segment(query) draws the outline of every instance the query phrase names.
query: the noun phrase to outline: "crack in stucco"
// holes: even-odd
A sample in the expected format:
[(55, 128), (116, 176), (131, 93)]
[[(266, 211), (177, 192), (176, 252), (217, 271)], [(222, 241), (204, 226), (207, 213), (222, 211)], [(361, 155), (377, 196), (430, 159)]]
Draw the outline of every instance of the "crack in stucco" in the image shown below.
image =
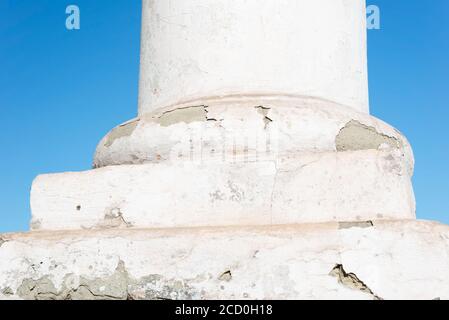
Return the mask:
[(219, 276), (218, 280), (219, 279), (221, 281), (230, 282), (232, 279), (232, 274), (231, 270), (228, 270), (224, 272)]
[(337, 264), (331, 271), (329, 274), (330, 275), (337, 278), (339, 283), (346, 287), (350, 289), (357, 290), (363, 292), (372, 296), (374, 300), (383, 300), (370, 289), (363, 281), (358, 278), (356, 274), (346, 272), (342, 264)]
[(256, 106), (258, 107), (254, 107), (257, 109), (258, 113), (262, 115), (263, 116), (263, 120), (265, 125), (264, 129), (267, 129), (268, 125), (274, 121), (272, 119), (268, 117), (269, 111), (272, 109), (267, 107), (261, 106)]
[(381, 146), (386, 144), (393, 148), (398, 149), (402, 147), (401, 142), (397, 138), (388, 136), (388, 135), (380, 133), (374, 127), (368, 126), (356, 120), (350, 120), (340, 131), (336, 138), (336, 148), (338, 152), (351, 151), (368, 150), (373, 149), (378, 150)]
[(0, 293), (6, 296), (10, 296), (14, 295), (14, 294), (13, 290), (9, 287), (7, 287), (3, 288), (0, 292)]

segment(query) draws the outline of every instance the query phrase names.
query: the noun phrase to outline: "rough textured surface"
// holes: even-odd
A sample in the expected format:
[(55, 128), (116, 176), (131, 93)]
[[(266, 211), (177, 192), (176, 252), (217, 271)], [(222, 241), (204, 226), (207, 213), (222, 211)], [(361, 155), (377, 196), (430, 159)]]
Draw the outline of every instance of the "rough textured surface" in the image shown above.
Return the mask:
[(114, 166), (84, 172), (43, 175), (34, 180), (31, 195), (31, 204), (33, 219), (32, 230), (50, 230), (113, 227), (174, 227), (248, 225), (262, 225), (336, 221), (365, 221), (375, 219), (415, 219), (415, 202), (407, 163), (401, 151), (396, 149), (343, 152), (313, 153), (281, 158), (276, 161), (250, 161), (224, 164), (220, 161), (163, 163)]
[(269, 227), (258, 227), (148, 230), (116, 230), (13, 234), (2, 236), (6, 241), (0, 249), (0, 261), (9, 261), (0, 265), (0, 299), (247, 299), (449, 299), (449, 227), (435, 223), (414, 221), (371, 221), (372, 226), (356, 226), (342, 229), (339, 223)]
[[(143, 0), (142, 35), (139, 95), (139, 115), (150, 113), (160, 108), (175, 105), (185, 101), (200, 100), (213, 96), (220, 97), (237, 94), (257, 94), (293, 96), (304, 95), (319, 97), (346, 105), (355, 110), (367, 113), (369, 108), (368, 93), (366, 30), (366, 8), (364, 0), (262, 0), (231, 1), (227, 0)], [(294, 32), (301, 29), (305, 32)]]
[[(409, 166), (410, 176), (413, 171), (413, 154), (407, 139), (395, 129), (374, 117), (328, 101), (306, 97), (284, 100), (260, 96), (213, 100), (198, 102), (197, 106), (193, 105), (180, 105), (175, 108), (162, 109), (140, 118), (138, 124), (130, 134), (121, 127), (116, 128), (99, 143), (94, 160), (94, 168), (112, 165), (168, 162), (187, 160), (205, 161), (210, 160), (230, 162), (243, 161), (274, 160), (285, 155), (317, 152), (368, 150), (388, 147), (402, 151)], [(133, 122), (124, 128), (130, 128), (138, 122)]]

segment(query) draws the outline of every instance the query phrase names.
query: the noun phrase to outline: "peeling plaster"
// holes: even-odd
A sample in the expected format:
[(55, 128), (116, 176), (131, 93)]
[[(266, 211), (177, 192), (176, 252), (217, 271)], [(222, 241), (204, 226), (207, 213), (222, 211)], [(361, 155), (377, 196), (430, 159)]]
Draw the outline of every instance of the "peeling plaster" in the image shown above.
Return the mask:
[(42, 220), (40, 219), (32, 218), (32, 219), (30, 223), (30, 229), (33, 230), (37, 230), (41, 229), (42, 224)]
[(156, 121), (163, 127), (168, 127), (175, 124), (183, 122), (187, 124), (195, 122), (206, 121), (208, 120), (207, 115), (207, 106), (195, 106), (191, 107), (180, 108), (163, 113)]
[(128, 228), (132, 227), (132, 224), (126, 221), (120, 209), (121, 208), (114, 208), (110, 210), (105, 214), (104, 221), (98, 226), (101, 228), (119, 228), (124, 227)]
[(372, 296), (374, 300), (384, 300), (379, 297), (362, 281), (353, 273), (347, 273), (344, 269), (343, 265), (337, 264), (331, 271), (329, 275), (337, 278), (339, 283), (346, 287), (350, 289), (357, 290), (361, 291)]
[(370, 228), (374, 226), (373, 222), (371, 221), (360, 221), (356, 222), (339, 222), (339, 228), (340, 230), (344, 229), (359, 228)]
[(375, 149), (376, 150), (380, 148), (381, 146), (386, 144), (393, 148), (397, 149), (401, 147), (401, 142), (397, 139), (380, 133), (373, 127), (367, 126), (353, 119), (342, 128), (336, 138), (336, 149), (341, 152), (346, 151), (354, 151)]
[[(148, 300), (165, 300), (192, 299), (195, 294), (194, 290), (188, 285), (188, 280), (167, 280), (161, 275), (150, 275), (137, 280), (131, 278), (128, 273), (124, 262), (120, 260), (114, 273), (107, 277), (91, 279), (83, 277), (78, 278), (72, 274), (66, 274), (62, 287), (58, 290), (49, 276), (45, 276), (35, 280), (30, 278), (24, 280), (17, 290), (16, 295), (22, 299), (27, 300), (139, 300), (143, 299)], [(2, 292), (5, 295), (14, 295), (14, 291), (9, 288), (5, 288)]]
[(134, 131), (137, 127), (139, 120), (135, 120), (130, 122), (129, 122), (118, 127), (114, 129), (109, 133), (107, 137), (107, 141), (104, 143), (105, 147), (109, 147), (113, 145), (115, 141), (122, 138), (131, 136)]

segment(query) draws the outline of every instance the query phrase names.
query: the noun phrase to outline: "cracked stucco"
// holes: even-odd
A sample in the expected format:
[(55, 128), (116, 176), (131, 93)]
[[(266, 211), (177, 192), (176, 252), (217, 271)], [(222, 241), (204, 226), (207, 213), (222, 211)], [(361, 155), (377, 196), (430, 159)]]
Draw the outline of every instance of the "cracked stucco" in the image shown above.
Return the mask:
[[(447, 259), (448, 227), (433, 223), (406, 220), (402, 221), (373, 221), (375, 228), (357, 228), (341, 229), (340, 223), (259, 227), (240, 227), (173, 229), (120, 229), (56, 232), (42, 232), (8, 236), (8, 245), (0, 249), (0, 260), (9, 262), (0, 264), (0, 299), (115, 299), (119, 300), (132, 299), (361, 299), (420, 299), (449, 298), (447, 291), (449, 280), (447, 273), (449, 263)], [(433, 272), (428, 273), (429, 264)]]
[(263, 116), (263, 120), (265, 125), (265, 130), (272, 121), (273, 123), (273, 120), (269, 117), (269, 113), (271, 109), (271, 108), (260, 106), (255, 108), (257, 109), (257, 110), (259, 114), (260, 114)]
[[(112, 165), (171, 162), (181, 159), (199, 158), (203, 161), (214, 160), (220, 157), (224, 162), (245, 161), (257, 159), (278, 160), (282, 157), (297, 156), (308, 153), (319, 153), (339, 151), (385, 149), (386, 146), (392, 146), (404, 153), (404, 160), (413, 168), (413, 154), (405, 138), (393, 128), (371, 116), (356, 114), (352, 111), (342, 111), (343, 107), (330, 105), (292, 107), (275, 105), (271, 102), (255, 101), (245, 104), (219, 104), (186, 106), (168, 110), (160, 110), (139, 119), (140, 123), (132, 134), (118, 139), (106, 137), (97, 147), (94, 163), (94, 167), (99, 168)], [(107, 148), (104, 141), (118, 141)]]
[(353, 273), (346, 272), (342, 264), (338, 264), (331, 270), (330, 275), (336, 277), (339, 283), (346, 287), (351, 289), (360, 291), (369, 295), (373, 297), (374, 300), (384, 300), (375, 294), (374, 294), (372, 290), (362, 281)]
[(229, 270), (228, 270), (224, 272), (217, 278), (221, 281), (223, 281), (228, 282), (232, 280), (232, 272)]

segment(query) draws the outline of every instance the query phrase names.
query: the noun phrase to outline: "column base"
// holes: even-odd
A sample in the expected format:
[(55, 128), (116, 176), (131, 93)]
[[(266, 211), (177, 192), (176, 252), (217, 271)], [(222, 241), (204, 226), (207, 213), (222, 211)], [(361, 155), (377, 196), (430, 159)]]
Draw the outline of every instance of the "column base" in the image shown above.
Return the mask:
[(386, 219), (415, 219), (415, 204), (411, 180), (413, 172), (413, 155), (407, 140), (398, 131), (377, 119), (327, 101), (304, 97), (229, 97), (206, 101), (204, 105), (196, 106), (195, 102), (159, 111), (115, 129), (105, 137), (99, 145), (95, 159), (95, 169), (87, 172), (44, 175), (37, 178), (31, 191), (32, 230), (52, 230), (130, 227), (145, 228), (198, 227), (248, 225), (273, 225), (338, 221), (360, 221)]
[(4, 235), (0, 239), (0, 260), (9, 262), (0, 264), (0, 299), (370, 299), (449, 299), (449, 227), (435, 223), (414, 221), (368, 221), (360, 223), (336, 223), (269, 227), (115, 230), (63, 232), (38, 232)]
[(32, 230), (50, 230), (116, 228), (155, 228), (260, 225), (274, 225), (336, 221), (360, 221), (386, 219), (415, 219), (415, 211), (413, 190), (402, 155), (398, 150), (389, 149), (305, 154), (269, 161), (227, 163), (210, 161), (198, 164), (190, 161), (179, 161), (175, 163), (155, 163), (114, 166), (78, 173), (53, 174), (40, 176), (34, 181), (31, 192)]

